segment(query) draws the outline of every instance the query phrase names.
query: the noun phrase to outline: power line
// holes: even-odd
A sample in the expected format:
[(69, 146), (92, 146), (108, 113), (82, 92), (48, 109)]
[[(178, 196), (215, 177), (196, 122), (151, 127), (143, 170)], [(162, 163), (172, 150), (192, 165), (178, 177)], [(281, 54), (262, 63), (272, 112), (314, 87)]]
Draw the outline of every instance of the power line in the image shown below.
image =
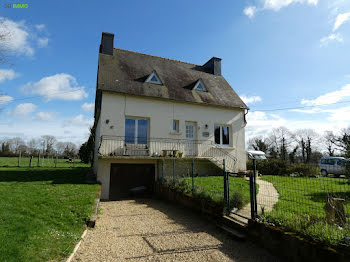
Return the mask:
[(319, 107), (323, 106), (339, 104), (346, 103), (350, 103), (350, 100), (345, 100), (347, 101), (343, 101), (332, 103), (323, 104), (315, 105), (306, 106), (292, 107), (279, 108), (273, 109), (263, 109), (261, 110), (257, 109), (250, 111), (253, 112), (259, 111), (264, 112), (281, 111), (288, 110), (298, 109), (311, 108)]

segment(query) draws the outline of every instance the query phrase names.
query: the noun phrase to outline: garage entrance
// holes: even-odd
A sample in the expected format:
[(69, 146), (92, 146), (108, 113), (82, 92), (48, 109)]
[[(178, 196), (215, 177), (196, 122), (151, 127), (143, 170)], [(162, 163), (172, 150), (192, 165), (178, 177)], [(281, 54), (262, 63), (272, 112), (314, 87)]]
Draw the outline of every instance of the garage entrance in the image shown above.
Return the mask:
[(109, 199), (112, 200), (128, 199), (140, 196), (144, 197), (152, 194), (154, 181), (155, 181), (155, 168), (154, 164), (111, 164), (110, 182)]

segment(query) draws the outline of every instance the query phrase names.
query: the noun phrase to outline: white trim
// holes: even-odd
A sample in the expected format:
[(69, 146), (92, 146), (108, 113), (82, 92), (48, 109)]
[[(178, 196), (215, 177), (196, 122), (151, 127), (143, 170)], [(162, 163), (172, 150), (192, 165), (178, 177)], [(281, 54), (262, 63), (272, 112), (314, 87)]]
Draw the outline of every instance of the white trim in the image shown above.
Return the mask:
[[(222, 124), (214, 124), (214, 141), (215, 145), (223, 148), (228, 147), (232, 147), (231, 144), (231, 138), (232, 140), (231, 135), (232, 137), (231, 132), (231, 127), (230, 125)], [(228, 127), (228, 131), (229, 139), (228, 144), (223, 144), (222, 127)], [(216, 143), (215, 138), (215, 127), (218, 126), (220, 130), (219, 132), (220, 138), (220, 143), (218, 144)]]
[[(198, 80), (193, 89), (194, 90), (205, 92), (207, 92), (207, 89), (203, 82), (200, 80)], [(203, 86), (202, 87), (202, 89), (198, 88), (199, 85)]]
[[(157, 73), (155, 72), (157, 71), (153, 71), (148, 77), (145, 82), (155, 84), (162, 85), (162, 83)], [(158, 80), (156, 81), (152, 80), (153, 76), (154, 77)]]

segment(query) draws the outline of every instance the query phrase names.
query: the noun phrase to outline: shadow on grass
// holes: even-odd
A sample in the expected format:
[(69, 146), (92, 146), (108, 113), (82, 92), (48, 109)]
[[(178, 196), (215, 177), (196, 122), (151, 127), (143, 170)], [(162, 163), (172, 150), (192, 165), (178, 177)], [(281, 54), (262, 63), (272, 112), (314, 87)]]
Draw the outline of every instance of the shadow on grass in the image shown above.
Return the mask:
[(0, 168), (0, 182), (28, 182), (49, 181), (53, 184), (85, 184), (86, 175), (90, 168), (46, 168), (48, 169), (40, 168), (4, 168)]

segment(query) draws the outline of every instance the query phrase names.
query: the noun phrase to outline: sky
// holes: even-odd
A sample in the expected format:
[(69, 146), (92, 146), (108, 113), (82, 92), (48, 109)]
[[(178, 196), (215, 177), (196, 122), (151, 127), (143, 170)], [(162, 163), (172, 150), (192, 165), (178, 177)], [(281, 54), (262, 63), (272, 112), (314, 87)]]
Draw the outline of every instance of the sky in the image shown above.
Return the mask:
[[(170, 58), (201, 65), (214, 56), (222, 58), (222, 74), (250, 108), (247, 118), (246, 136), (264, 135), (274, 127), (284, 126), (290, 129), (312, 128), (321, 134), (327, 130), (336, 132), (350, 124), (350, 0), (294, 0), (190, 1), (186, 0), (168, 1), (154, 0), (106, 1), (73, 1), (5, 0), (0, 3), (1, 31), (11, 36), (7, 44), (0, 47), (9, 51), (8, 63), (0, 64), (0, 138), (18, 136), (27, 139), (49, 134), (54, 135), (61, 141), (84, 142), (89, 134), (89, 128), (93, 123), (93, 114), (99, 44), (102, 32), (115, 33), (114, 47)], [(12, 3), (27, 4), (27, 8), (5, 8)]]

